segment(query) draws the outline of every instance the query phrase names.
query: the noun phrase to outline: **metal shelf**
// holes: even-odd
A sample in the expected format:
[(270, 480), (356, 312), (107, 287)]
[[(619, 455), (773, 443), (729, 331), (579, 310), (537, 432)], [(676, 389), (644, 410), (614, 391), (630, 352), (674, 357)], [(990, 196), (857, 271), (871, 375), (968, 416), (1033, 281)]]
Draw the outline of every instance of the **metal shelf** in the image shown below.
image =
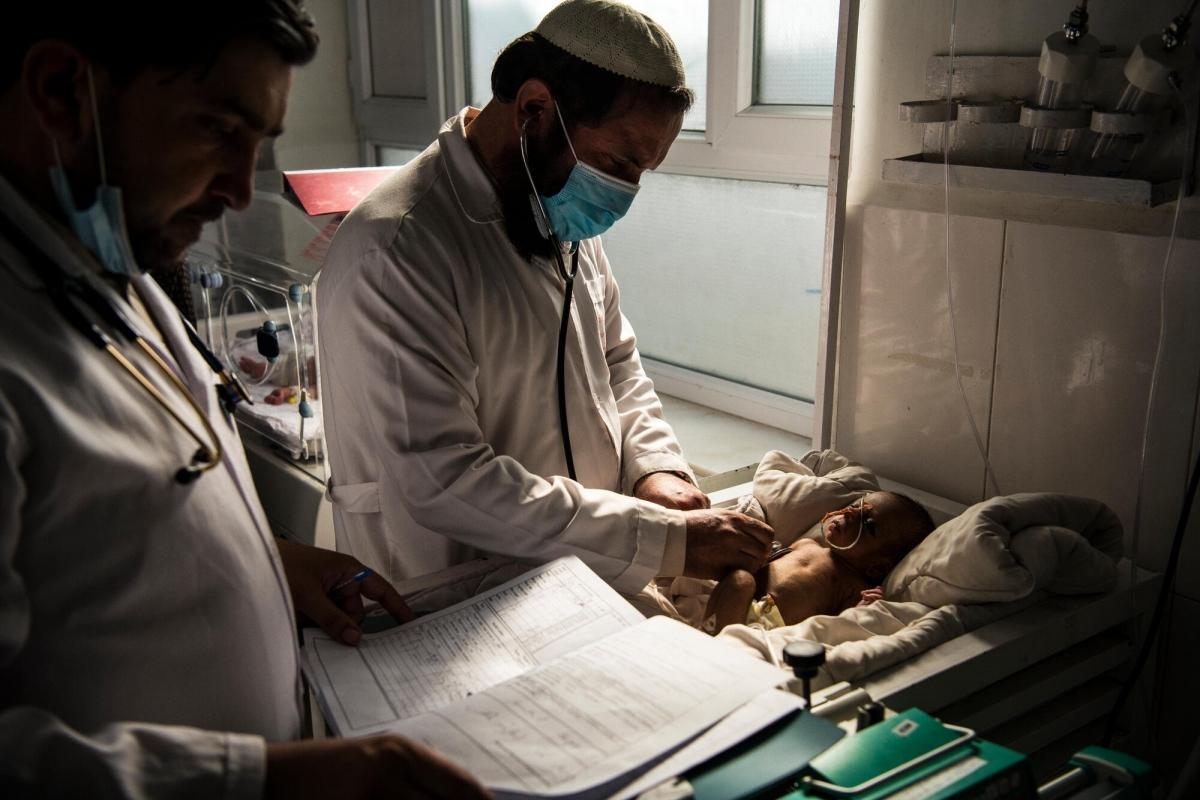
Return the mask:
[[(949, 164), (950, 188), (965, 188), (991, 191), (1024, 193), (1065, 199), (1127, 206), (1150, 207), (1172, 201), (1178, 196), (1179, 180), (1153, 183), (1147, 180), (1038, 172), (1026, 170)], [(936, 186), (941, 186), (945, 179), (944, 165), (940, 159), (933, 161), (920, 153), (899, 158), (884, 160), (882, 174), (884, 181)]]

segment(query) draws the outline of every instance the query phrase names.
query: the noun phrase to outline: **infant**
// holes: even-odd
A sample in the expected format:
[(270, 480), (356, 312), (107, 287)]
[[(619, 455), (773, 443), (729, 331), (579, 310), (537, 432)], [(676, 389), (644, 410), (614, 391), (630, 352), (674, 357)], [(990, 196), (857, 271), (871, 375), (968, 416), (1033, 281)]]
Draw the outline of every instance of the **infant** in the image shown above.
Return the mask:
[(847, 608), (883, 599), (880, 584), (898, 562), (933, 530), (934, 525), (926, 509), (909, 497), (895, 493), (880, 491), (869, 493), (852, 505), (825, 515), (820, 524), (820, 540), (803, 538), (781, 551), (756, 573), (736, 569), (717, 583), (705, 610), (703, 628), (712, 634), (731, 624), (761, 622), (768, 628), (794, 624), (814, 615), (835, 615)]

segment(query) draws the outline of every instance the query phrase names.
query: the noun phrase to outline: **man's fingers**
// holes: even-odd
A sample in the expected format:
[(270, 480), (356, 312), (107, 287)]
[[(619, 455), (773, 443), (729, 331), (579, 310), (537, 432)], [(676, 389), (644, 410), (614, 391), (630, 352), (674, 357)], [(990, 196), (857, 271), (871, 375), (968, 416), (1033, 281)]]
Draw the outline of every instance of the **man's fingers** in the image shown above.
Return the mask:
[(770, 552), (771, 540), (765, 542), (754, 536), (743, 533), (741, 533), (738, 538), (739, 545), (741, 550), (756, 557), (763, 558)]
[(365, 610), (362, 595), (355, 591), (354, 593), (336, 599), (337, 603), (346, 614), (353, 619), (356, 623), (360, 623), (365, 615)]
[(363, 580), (361, 584), (362, 595), (378, 602), (400, 623), (412, 621), (415, 617), (401, 596), (390, 583), (377, 574), (373, 574)]
[(468, 800), (489, 800), (492, 796), (466, 772), (437, 753), (414, 742), (410, 742), (412, 767), (409, 772), (414, 781), (424, 793), (424, 796), (454, 800), (461, 798)]
[(339, 641), (349, 645), (356, 645), (361, 638), (361, 631), (353, 619), (344, 612), (326, 595), (320, 595), (313, 599), (311, 608), (304, 610), (307, 616), (329, 635)]
[(743, 525), (739, 527), (743, 533), (752, 537), (769, 548), (775, 537), (775, 532), (770, 526), (757, 520), (752, 517), (746, 517)]
[(738, 569), (753, 573), (757, 571), (762, 565), (761, 559), (757, 559), (753, 555), (742, 553), (740, 558), (733, 560), (729, 566), (733, 569)]

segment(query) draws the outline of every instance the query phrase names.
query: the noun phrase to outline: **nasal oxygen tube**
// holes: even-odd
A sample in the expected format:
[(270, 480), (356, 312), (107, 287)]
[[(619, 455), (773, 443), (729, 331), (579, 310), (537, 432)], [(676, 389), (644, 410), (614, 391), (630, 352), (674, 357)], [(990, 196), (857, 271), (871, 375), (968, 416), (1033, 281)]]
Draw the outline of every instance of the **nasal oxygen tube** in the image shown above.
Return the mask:
[(525, 130), (529, 120), (523, 123), (519, 142), (522, 162), (532, 190), (530, 200), (534, 217), (540, 233), (550, 242), (560, 275), (564, 282), (564, 296), (558, 338), (556, 362), (556, 380), (559, 422), (568, 477), (576, 481), (576, 476), (570, 439), (565, 396), (565, 349), (567, 332), (569, 327), (571, 305), (573, 297), (573, 283), (578, 270), (579, 242), (573, 242), (571, 248), (571, 267), (569, 271), (562, 256), (562, 246), (550, 225), (528, 165), (528, 154)]

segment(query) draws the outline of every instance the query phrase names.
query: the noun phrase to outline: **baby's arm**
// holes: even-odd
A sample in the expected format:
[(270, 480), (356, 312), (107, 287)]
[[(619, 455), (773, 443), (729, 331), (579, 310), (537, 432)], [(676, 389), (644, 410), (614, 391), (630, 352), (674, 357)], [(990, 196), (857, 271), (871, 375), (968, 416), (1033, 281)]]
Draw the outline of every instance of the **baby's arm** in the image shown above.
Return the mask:
[(745, 623), (749, 606), (755, 598), (756, 582), (754, 575), (744, 570), (735, 570), (718, 582), (711, 595), (705, 610), (702, 627), (705, 632), (715, 634), (728, 625)]

